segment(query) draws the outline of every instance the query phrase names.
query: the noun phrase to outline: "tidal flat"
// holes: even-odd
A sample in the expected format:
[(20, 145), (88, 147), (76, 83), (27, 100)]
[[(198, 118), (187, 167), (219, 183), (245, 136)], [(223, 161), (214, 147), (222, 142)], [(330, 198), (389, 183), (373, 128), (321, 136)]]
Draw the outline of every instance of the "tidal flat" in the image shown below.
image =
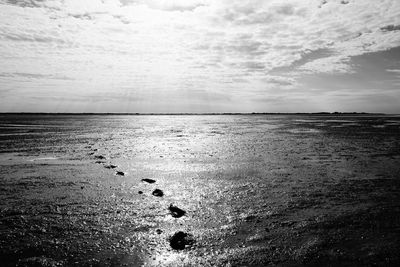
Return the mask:
[(92, 115), (0, 114), (0, 261), (2, 266), (400, 266), (400, 139), (400, 117), (385, 115), (129, 115)]

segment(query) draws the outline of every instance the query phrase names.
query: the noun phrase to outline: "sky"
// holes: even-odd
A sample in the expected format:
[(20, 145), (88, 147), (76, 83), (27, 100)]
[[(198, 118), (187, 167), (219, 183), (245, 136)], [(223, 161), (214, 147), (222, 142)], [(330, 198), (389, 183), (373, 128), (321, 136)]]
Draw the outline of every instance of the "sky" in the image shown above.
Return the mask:
[(0, 112), (139, 112), (143, 113), (216, 112), (366, 112), (400, 113), (400, 0), (136, 0), (0, 0)]

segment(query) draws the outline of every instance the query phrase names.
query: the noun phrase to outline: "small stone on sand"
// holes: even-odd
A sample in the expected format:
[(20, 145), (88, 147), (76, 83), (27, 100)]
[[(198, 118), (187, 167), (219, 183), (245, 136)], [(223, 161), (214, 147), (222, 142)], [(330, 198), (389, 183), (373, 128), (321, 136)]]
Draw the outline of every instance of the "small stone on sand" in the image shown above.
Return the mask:
[(155, 189), (152, 193), (152, 195), (159, 197), (162, 197), (164, 195), (163, 191), (159, 189)]
[(192, 235), (181, 231), (179, 231), (169, 238), (170, 245), (173, 249), (178, 250), (182, 250), (194, 244), (195, 241)]
[(151, 179), (144, 178), (146, 179), (142, 179), (141, 181), (146, 182), (151, 184), (157, 182), (155, 180)]
[(183, 210), (171, 204), (170, 204), (169, 208), (168, 208), (172, 216), (172, 217), (177, 218), (179, 218), (185, 215), (186, 212)]
[(105, 165), (104, 167), (108, 169), (113, 169), (118, 167), (115, 165), (109, 164), (111, 165)]

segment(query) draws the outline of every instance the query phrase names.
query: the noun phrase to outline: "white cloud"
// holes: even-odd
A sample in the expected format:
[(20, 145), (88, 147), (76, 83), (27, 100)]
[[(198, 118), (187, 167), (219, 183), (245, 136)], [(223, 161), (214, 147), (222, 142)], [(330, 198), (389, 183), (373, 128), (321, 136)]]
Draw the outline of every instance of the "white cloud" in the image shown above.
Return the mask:
[(386, 71), (397, 74), (400, 74), (400, 69), (387, 69)]
[(158, 9), (168, 11), (192, 11), (197, 8), (202, 6), (206, 6), (207, 5), (209, 1), (205, 0), (123, 0), (122, 3), (126, 5), (133, 4), (142, 4), (154, 9)]
[(303, 70), (309, 73), (348, 73), (352, 72), (352, 68), (349, 64), (349, 57), (344, 55), (339, 55), (341, 56), (331, 56), (329, 57), (316, 59), (312, 61), (308, 62), (298, 68), (301, 70)]

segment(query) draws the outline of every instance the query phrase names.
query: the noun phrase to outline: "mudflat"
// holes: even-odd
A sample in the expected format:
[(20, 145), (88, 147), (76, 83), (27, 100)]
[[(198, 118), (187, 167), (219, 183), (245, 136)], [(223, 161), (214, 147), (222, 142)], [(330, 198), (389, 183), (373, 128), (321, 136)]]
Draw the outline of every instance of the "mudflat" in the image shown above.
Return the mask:
[(381, 115), (348, 116), (320, 115), (154, 115), (148, 116), (4, 114), (0, 116), (0, 261), (2, 266), (265, 266), (400, 266), (400, 235), (400, 117)]

